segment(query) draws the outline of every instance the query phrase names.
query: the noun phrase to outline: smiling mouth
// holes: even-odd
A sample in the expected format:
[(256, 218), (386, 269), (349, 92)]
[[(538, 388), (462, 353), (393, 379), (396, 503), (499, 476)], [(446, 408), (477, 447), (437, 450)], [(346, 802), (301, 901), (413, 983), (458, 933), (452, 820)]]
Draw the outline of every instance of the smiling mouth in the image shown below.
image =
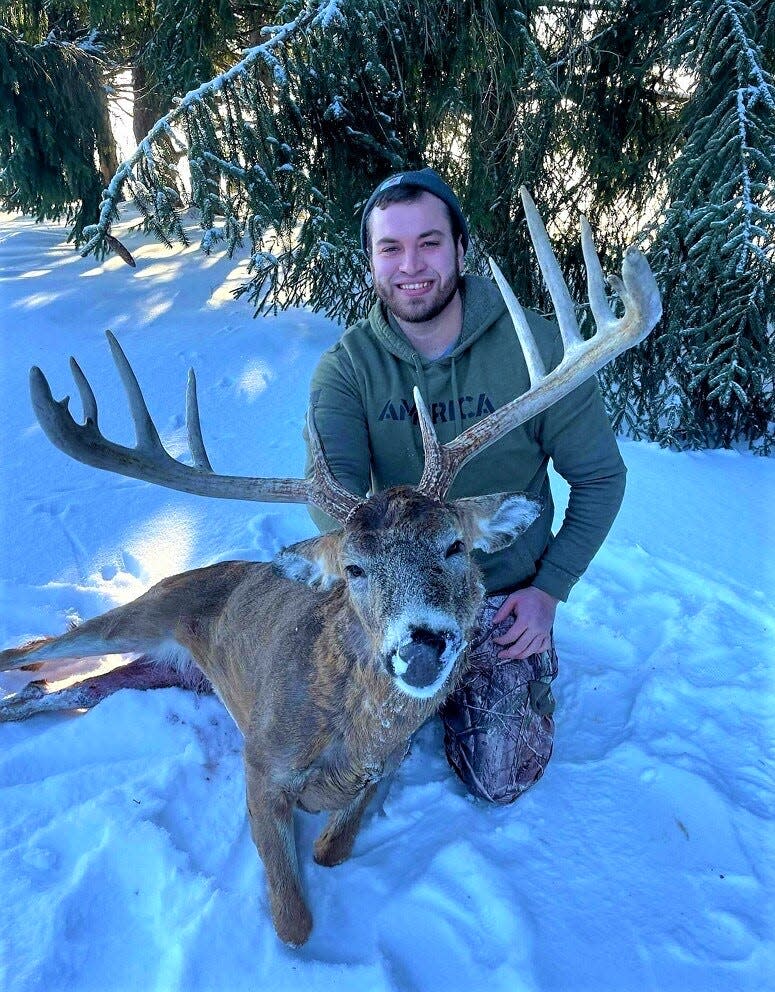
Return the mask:
[(398, 288), (404, 291), (412, 292), (425, 290), (431, 287), (433, 284), (432, 279), (431, 281), (427, 281), (407, 283), (402, 283), (398, 284)]

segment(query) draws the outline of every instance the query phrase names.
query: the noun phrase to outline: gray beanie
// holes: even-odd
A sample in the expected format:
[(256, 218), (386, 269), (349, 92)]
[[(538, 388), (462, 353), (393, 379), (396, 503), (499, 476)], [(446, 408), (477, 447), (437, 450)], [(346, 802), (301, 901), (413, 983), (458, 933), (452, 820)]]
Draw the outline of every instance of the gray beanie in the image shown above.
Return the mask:
[(400, 184), (429, 192), (443, 201), (455, 217), (459, 226), (462, 238), (463, 251), (467, 250), (469, 239), (468, 227), (459, 202), (453, 191), (433, 169), (425, 167), (421, 170), (404, 172), (393, 175), (381, 182), (371, 195), (363, 211), (360, 231), (362, 248), (367, 254), (367, 221), (377, 199), (387, 190)]

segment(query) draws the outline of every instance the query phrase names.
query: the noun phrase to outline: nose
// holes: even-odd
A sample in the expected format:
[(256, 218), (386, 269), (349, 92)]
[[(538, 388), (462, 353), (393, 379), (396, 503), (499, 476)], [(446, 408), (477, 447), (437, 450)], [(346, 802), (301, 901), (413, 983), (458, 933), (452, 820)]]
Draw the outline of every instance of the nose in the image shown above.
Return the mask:
[(424, 263), (419, 252), (415, 247), (409, 246), (404, 250), (399, 269), (407, 274), (415, 274), (424, 267)]
[(447, 640), (443, 635), (425, 628), (418, 628), (412, 631), (410, 640), (399, 648), (398, 655), (407, 666), (406, 670), (401, 676), (402, 680), (408, 684), (417, 688), (427, 687), (436, 681), (442, 667), (441, 657), (447, 646)]

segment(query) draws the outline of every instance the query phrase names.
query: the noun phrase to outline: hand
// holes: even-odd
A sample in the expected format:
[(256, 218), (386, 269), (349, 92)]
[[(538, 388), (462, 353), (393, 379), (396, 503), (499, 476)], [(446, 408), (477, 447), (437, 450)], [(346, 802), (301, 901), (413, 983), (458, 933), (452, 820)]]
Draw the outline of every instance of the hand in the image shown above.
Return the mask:
[(558, 600), (536, 587), (530, 587), (516, 591), (508, 596), (493, 618), (494, 625), (511, 616), (515, 616), (515, 622), (504, 634), (493, 638), (494, 643), (509, 646), (497, 655), (499, 659), (523, 659), (532, 654), (548, 650), (551, 643), (551, 631), (555, 616)]

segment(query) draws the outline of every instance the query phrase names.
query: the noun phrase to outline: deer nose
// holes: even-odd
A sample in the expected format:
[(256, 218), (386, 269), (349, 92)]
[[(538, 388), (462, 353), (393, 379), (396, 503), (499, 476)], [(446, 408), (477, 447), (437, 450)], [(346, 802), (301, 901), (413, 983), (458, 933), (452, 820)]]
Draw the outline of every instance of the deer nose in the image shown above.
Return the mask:
[(405, 672), (401, 676), (402, 680), (413, 687), (422, 688), (430, 685), (435, 682), (442, 667), (441, 657), (447, 645), (446, 638), (437, 632), (422, 628), (418, 628), (411, 632), (411, 640), (399, 647), (398, 654), (407, 667)]

